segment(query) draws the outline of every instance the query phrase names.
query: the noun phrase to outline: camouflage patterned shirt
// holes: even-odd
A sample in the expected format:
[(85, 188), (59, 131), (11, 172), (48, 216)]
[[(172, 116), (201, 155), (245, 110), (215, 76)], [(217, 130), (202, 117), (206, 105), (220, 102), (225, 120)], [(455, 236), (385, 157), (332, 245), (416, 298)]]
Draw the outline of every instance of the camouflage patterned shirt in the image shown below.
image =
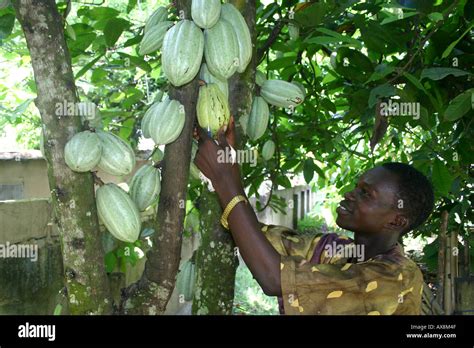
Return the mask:
[[(360, 263), (346, 251), (351, 248), (355, 250), (354, 240), (332, 233), (309, 236), (297, 234), (287, 227), (261, 224), (261, 230), (281, 256), (281, 278), (282, 294), (280, 310), (284, 314), (303, 315), (416, 315), (421, 314), (421, 299), (423, 287), (423, 276), (418, 266), (404, 255), (399, 244), (390, 250)], [(287, 246), (283, 243), (284, 238), (288, 241)]]

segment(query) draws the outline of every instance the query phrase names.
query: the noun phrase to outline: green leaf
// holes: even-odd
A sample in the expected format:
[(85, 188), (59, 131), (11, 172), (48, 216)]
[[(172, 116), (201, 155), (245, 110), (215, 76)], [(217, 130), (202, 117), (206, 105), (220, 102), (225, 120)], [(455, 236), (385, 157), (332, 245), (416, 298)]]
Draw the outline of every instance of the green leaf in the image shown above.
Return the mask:
[(72, 26), (68, 23), (66, 23), (66, 32), (70, 38), (74, 41), (76, 40), (76, 35), (74, 30)]
[(117, 258), (114, 252), (113, 251), (106, 253), (105, 258), (106, 272), (109, 273), (113, 272), (117, 263)]
[(404, 12), (402, 17), (396, 16), (391, 16), (384, 19), (380, 24), (383, 25), (394, 22), (399, 20), (403, 20), (410, 17), (419, 14), (416, 12), (412, 12), (408, 13)]
[(415, 87), (422, 91), (426, 93), (426, 91), (424, 87), (421, 83), (416, 77), (411, 74), (407, 72), (404, 72), (403, 75), (406, 79), (412, 83)]
[(462, 117), (473, 108), (472, 104), (474, 101), (474, 88), (466, 91), (462, 93), (453, 99), (449, 104), (445, 111), (444, 115), (444, 119), (448, 121), (454, 121)]
[(433, 80), (440, 80), (444, 78), (449, 75), (452, 75), (456, 77), (460, 76), (469, 75), (470, 73), (459, 69), (453, 68), (448, 68), (450, 67), (446, 68), (429, 68), (425, 69), (422, 71), (420, 79), (422, 80), (426, 78)]
[(127, 29), (130, 25), (130, 23), (126, 20), (119, 18), (113, 18), (109, 20), (108, 20), (103, 31), (104, 33), (106, 43), (108, 47), (115, 45), (115, 44), (125, 29)]
[(432, 174), (432, 180), (435, 187), (440, 194), (444, 196), (447, 196), (451, 187), (453, 179), (450, 174), (448, 168), (438, 159), (436, 159), (433, 165)]
[(137, 0), (129, 0), (128, 3), (126, 12), (129, 13), (135, 8), (137, 4)]
[(21, 103), (18, 107), (16, 107), (13, 113), (14, 113), (15, 118), (23, 115), (29, 106), (30, 104), (34, 99), (32, 98), (30, 98)]
[[(150, 65), (145, 61), (143, 57), (138, 57), (126, 54), (122, 52), (118, 52), (119, 56), (124, 60), (120, 62), (125, 68), (129, 68), (131, 66), (136, 66), (145, 71), (148, 73), (152, 71), (152, 69)], [(158, 67), (156, 70), (160, 70)]]
[(296, 12), (295, 17), (295, 21), (301, 25), (301, 26), (312, 27), (318, 26), (321, 22), (325, 14), (327, 3), (314, 3), (308, 7), (307, 7), (302, 10)]
[(91, 77), (91, 82), (97, 85), (102, 85), (107, 76), (107, 71), (101, 68), (97, 68), (93, 70)]
[(15, 15), (10, 13), (3, 14), (5, 15), (0, 16), (0, 40), (4, 39), (10, 35), (13, 29), (15, 20)]
[(128, 119), (128, 120), (124, 122), (120, 130), (119, 135), (121, 138), (127, 141), (128, 141), (128, 139), (132, 133), (133, 129), (133, 124), (134, 126), (135, 120), (133, 119)]
[(277, 184), (284, 187), (285, 188), (291, 188), (291, 183), (288, 178), (284, 175), (278, 175), (275, 180)]
[(62, 306), (61, 304), (57, 304), (54, 310), (53, 315), (61, 315), (62, 310)]
[(92, 30), (93, 29), (86, 28), (81, 25), (77, 24), (70, 25), (74, 31), (76, 35), (75, 40), (68, 40), (67, 44), (71, 52), (71, 55), (73, 58), (79, 55), (84, 53), (87, 48), (95, 41), (97, 36)]
[(290, 65), (294, 65), (295, 57), (293, 56), (291, 57), (286, 57), (278, 58), (272, 61), (267, 65), (267, 69), (270, 70), (277, 70), (286, 67)]
[(322, 99), (321, 100), (321, 106), (323, 106), (327, 111), (331, 111), (332, 113), (336, 113), (336, 107), (332, 101), (326, 98)]
[[(109, 7), (96, 7), (86, 11), (89, 13), (85, 14), (92, 19), (97, 20), (103, 19), (107, 19), (112, 17), (116, 17), (121, 13), (117, 10)], [(79, 16), (79, 12), (78, 10), (78, 14)]]
[(325, 36), (316, 36), (318, 37), (311, 38), (305, 41), (306, 43), (323, 45), (330, 44), (339, 43), (341, 40), (338, 39), (333, 37)]
[(376, 105), (377, 101), (379, 97), (388, 97), (396, 95), (396, 91), (395, 87), (387, 84), (383, 84), (372, 89), (370, 93), (369, 100), (368, 105), (369, 103), (369, 108), (371, 108)]
[(339, 40), (340, 41), (348, 43), (352, 45), (356, 48), (362, 48), (362, 43), (358, 40), (351, 37), (347, 35), (343, 35), (337, 32), (324, 28), (318, 28), (317, 30), (322, 33), (335, 38)]
[(370, 77), (364, 84), (381, 79), (390, 74), (394, 72), (395, 68), (391, 66), (389, 66), (385, 64), (380, 64), (375, 67), (374, 72)]
[(303, 173), (306, 183), (310, 183), (314, 175), (314, 160), (309, 158), (305, 160), (303, 168)]
[(317, 172), (319, 177), (318, 180), (321, 179), (325, 179), (325, 174), (323, 170), (314, 162), (313, 161), (314, 166), (314, 170)]
[(449, 55), (454, 48), (459, 42), (471, 29), (474, 25), (474, 24), (471, 24), (463, 34), (456, 40), (449, 45), (445, 50), (442, 55), (442, 57), (443, 59), (449, 56)]
[(443, 20), (443, 15), (441, 13), (437, 12), (433, 12), (428, 15), (428, 18), (434, 22), (439, 22), (437, 21)]
[(357, 50), (346, 47), (342, 47), (337, 50), (336, 61), (336, 67), (335, 69), (337, 73), (349, 79), (361, 82), (365, 82), (372, 74), (374, 69), (371, 61), (368, 57), (361, 53)]
[(88, 70), (92, 68), (99, 59), (103, 57), (103, 54), (101, 54), (95, 58), (84, 66), (75, 76), (76, 81), (78, 79), (85, 74)]
[(290, 46), (285, 43), (276, 41), (272, 46), (272, 49), (276, 51), (287, 52), (292, 52), (293, 50)]

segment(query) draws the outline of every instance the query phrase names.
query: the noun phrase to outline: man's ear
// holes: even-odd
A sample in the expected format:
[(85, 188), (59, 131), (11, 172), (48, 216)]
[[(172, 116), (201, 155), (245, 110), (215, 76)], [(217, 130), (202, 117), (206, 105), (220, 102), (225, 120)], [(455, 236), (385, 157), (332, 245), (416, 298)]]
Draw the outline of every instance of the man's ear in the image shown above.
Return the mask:
[(394, 217), (386, 226), (388, 229), (399, 232), (400, 233), (405, 230), (408, 226), (409, 225), (409, 221), (407, 217), (405, 215), (401, 214), (396, 214)]

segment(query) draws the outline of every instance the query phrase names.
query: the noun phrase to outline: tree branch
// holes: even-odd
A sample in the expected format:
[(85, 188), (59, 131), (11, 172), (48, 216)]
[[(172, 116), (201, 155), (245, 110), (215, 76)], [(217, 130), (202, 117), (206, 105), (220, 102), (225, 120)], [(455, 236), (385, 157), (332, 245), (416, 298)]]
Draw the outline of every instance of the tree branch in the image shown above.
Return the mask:
[[(147, 254), (147, 259), (144, 272), (139, 282), (131, 286), (123, 291), (121, 310), (126, 314), (148, 314), (152, 315), (164, 313), (168, 302), (174, 289), (176, 276), (178, 272), (181, 256), (182, 234), (184, 227), (184, 220), (186, 209), (186, 201), (191, 153), (193, 129), (196, 117), (196, 105), (199, 85), (197, 76), (193, 81), (179, 88), (171, 86), (169, 93), (171, 99), (177, 100), (185, 107), (186, 117), (184, 128), (178, 139), (165, 147), (165, 153), (162, 170), (162, 180), (160, 196), (155, 225), (156, 232), (152, 238), (153, 244), (152, 249)], [(185, 16), (189, 18), (191, 2), (190, 0), (180, 0), (175, 2), (177, 12), (184, 11)]]
[(456, 0), (445, 10), (443, 16), (443, 20), (438, 21), (431, 31), (422, 39), (418, 46), (418, 48), (409, 58), (406, 64), (402, 67), (397, 70), (397, 74), (386, 83), (390, 85), (402, 76), (405, 71), (410, 67), (413, 61), (423, 50), (425, 45), (429, 40), (442, 26), (451, 13), (451, 11), (457, 7), (459, 0)]
[(77, 103), (76, 88), (69, 53), (64, 37), (63, 22), (54, 0), (33, 1), (29, 0), (17, 0), (12, 3), (24, 33), (30, 54), (37, 90), (37, 97), (35, 101), (41, 115), (43, 126), (45, 157), (47, 161), (49, 185), (52, 190), (52, 202), (61, 237), (63, 263), (65, 272), (70, 314), (112, 314), (112, 300), (104, 264), (104, 254), (102, 248), (94, 194), (93, 174), (72, 172), (67, 166), (64, 159), (64, 147), (68, 140), (82, 128), (80, 118), (73, 115), (57, 115), (56, 104)]
[(267, 51), (276, 40), (280, 34), (281, 31), (284, 25), (284, 23), (280, 18), (275, 24), (275, 25), (266, 41), (262, 47), (257, 50), (257, 66), (259, 65), (264, 58)]

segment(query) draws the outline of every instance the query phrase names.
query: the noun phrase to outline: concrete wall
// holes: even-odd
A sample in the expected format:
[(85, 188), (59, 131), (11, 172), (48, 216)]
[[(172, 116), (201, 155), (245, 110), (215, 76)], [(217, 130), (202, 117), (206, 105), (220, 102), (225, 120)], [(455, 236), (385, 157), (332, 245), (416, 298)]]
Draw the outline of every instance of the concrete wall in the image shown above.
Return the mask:
[(456, 305), (455, 314), (464, 315), (474, 315), (474, 277), (470, 276), (472, 277), (458, 278), (455, 279), (456, 283), (455, 289), (456, 289), (455, 293), (456, 299)]
[[(26, 155), (22, 153), (17, 155), (14, 153), (0, 153), (0, 202), (2, 199), (2, 185), (22, 185), (22, 192), (21, 196), (17, 196), (9, 199), (50, 198), (50, 191), (47, 173), (47, 166), (46, 162), (41, 156), (38, 151), (29, 151)], [(141, 154), (137, 159), (137, 165), (132, 173), (122, 178), (110, 175), (98, 169), (98, 175), (105, 183), (120, 183), (127, 182), (132, 175), (145, 163), (144, 154)]]
[[(59, 299), (59, 292), (63, 287), (62, 276), (63, 272), (61, 250), (57, 229), (50, 223), (51, 209), (49, 202), (44, 199), (35, 199), (35, 200), (0, 202), (0, 249), (3, 251), (0, 258), (0, 314), (52, 314)], [(9, 248), (19, 246), (37, 248), (37, 260), (26, 257), (12, 257), (4, 252)]]
[[(286, 215), (279, 212), (280, 211), (275, 212), (268, 206), (263, 212), (257, 212), (256, 207), (256, 198), (254, 197), (250, 198), (250, 202), (256, 212), (258, 220), (265, 223), (285, 226), (291, 228), (296, 228), (297, 220), (302, 218), (312, 209), (315, 202), (316, 193), (311, 191), (311, 187), (308, 185), (301, 185), (282, 190), (274, 191), (273, 194), (279, 197), (284, 198), (287, 204)], [(262, 207), (265, 205), (268, 199), (268, 195), (261, 195), (259, 200)]]
[(46, 199), (32, 199), (30, 200), (4, 201), (0, 201), (0, 243), (10, 242), (11, 244), (20, 243), (32, 239), (37, 239), (44, 238), (48, 236), (58, 236), (58, 232), (51, 222), (51, 207), (50, 202)]
[(47, 174), (46, 161), (43, 159), (32, 159), (30, 160), (0, 160), (0, 185), (23, 185), (23, 193), (22, 197), (17, 197), (20, 199), (35, 198), (46, 198), (50, 196), (50, 193)]
[[(52, 314), (55, 307), (62, 299), (59, 293), (63, 286), (63, 270), (61, 250), (58, 230), (51, 220), (52, 207), (47, 199), (8, 201), (0, 202), (0, 251), (11, 245), (36, 246), (38, 249), (38, 258), (35, 262), (29, 258), (3, 257), (5, 253), (0, 253), (0, 314)], [(135, 267), (128, 266), (122, 286), (127, 286), (140, 278), (146, 262), (146, 255), (136, 263)], [(183, 262), (190, 258), (199, 244), (198, 235), (194, 234), (190, 237), (184, 238), (181, 257)], [(169, 301), (166, 314), (188, 313), (182, 309), (190, 308), (189, 303), (180, 303), (176, 290)], [(152, 209), (142, 214), (143, 227), (150, 227), (155, 213)], [(116, 279), (113, 275), (111, 279)]]

